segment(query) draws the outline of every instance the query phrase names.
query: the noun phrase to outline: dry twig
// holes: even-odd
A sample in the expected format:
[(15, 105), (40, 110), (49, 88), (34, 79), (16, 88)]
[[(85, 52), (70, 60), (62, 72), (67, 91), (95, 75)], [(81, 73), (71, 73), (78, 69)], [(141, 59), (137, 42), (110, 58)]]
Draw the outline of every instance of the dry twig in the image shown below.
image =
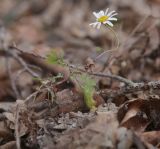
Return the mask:
[(150, 81), (152, 82), (144, 83), (134, 83), (134, 85), (130, 86), (126, 86), (119, 88), (121, 89), (115, 90), (103, 90), (101, 93), (101, 95), (105, 98), (113, 98), (123, 95), (132, 93), (140, 91), (155, 90), (160, 90), (160, 81)]
[(21, 149), (20, 143), (19, 130), (19, 105), (17, 105), (16, 110), (16, 115), (15, 128), (16, 141), (17, 149)]

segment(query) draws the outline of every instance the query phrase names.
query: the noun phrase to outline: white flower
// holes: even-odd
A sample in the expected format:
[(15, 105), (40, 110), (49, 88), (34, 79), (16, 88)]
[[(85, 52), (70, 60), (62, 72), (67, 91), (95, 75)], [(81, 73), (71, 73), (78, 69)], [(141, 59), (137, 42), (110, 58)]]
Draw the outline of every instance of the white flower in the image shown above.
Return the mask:
[(93, 12), (93, 14), (96, 18), (96, 22), (89, 24), (90, 25), (94, 27), (97, 27), (97, 29), (100, 29), (101, 24), (107, 24), (112, 27), (113, 27), (113, 25), (111, 21), (117, 21), (117, 18), (113, 17), (117, 15), (117, 14), (119, 14), (114, 11), (109, 12), (109, 8), (107, 8), (105, 12), (103, 11), (102, 10), (97, 13), (95, 12)]

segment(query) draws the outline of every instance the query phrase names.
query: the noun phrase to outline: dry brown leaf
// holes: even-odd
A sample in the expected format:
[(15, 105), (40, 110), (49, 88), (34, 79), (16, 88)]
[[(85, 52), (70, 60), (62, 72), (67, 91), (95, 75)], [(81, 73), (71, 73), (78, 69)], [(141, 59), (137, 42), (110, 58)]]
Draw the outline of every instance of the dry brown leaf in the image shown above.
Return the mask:
[(5, 112), (3, 113), (7, 119), (13, 123), (15, 123), (15, 117), (13, 113)]
[(151, 131), (149, 132), (145, 132), (140, 135), (143, 140), (144, 138), (144, 141), (154, 145), (155, 146), (159, 144), (160, 140), (160, 131)]
[(1, 121), (0, 124), (0, 138), (4, 141), (5, 140), (6, 141), (10, 141), (14, 139), (14, 137), (11, 131), (8, 127), (6, 122), (5, 121)]
[(28, 41), (30, 43), (35, 43), (39, 42), (43, 40), (45, 36), (44, 32), (41, 29), (41, 23), (39, 24), (38, 20), (28, 17), (30, 18), (26, 18), (22, 20), (12, 28), (12, 34), (17, 40), (18, 41)]
[[(124, 103), (120, 108), (118, 112), (118, 120), (121, 122), (123, 122), (127, 120), (131, 117), (136, 115), (137, 112), (138, 114), (141, 105), (142, 105), (144, 100), (139, 99), (135, 99)], [(128, 116), (126, 116), (127, 112), (129, 111), (130, 113), (130, 109), (131, 111), (131, 115), (129, 112)], [(132, 112), (133, 110), (133, 114)]]
[[(143, 81), (160, 80), (159, 70), (160, 66), (159, 53), (159, 39), (160, 41), (159, 23), (160, 9), (159, 0), (123, 0), (119, 1), (93, 0), (86, 1), (62, 0), (34, 0), (26, 1), (0, 0), (0, 28), (3, 23), (7, 29), (11, 34), (18, 47), (27, 52), (40, 55), (44, 57), (50, 52), (51, 47), (56, 48), (57, 53), (61, 54), (60, 48), (65, 50), (65, 59), (73, 63), (74, 65), (79, 64), (81, 65), (88, 56), (94, 59), (98, 53), (94, 50), (98, 46), (107, 51), (111, 46), (113, 37), (111, 33), (102, 27), (100, 31), (90, 28), (88, 24), (94, 20), (94, 15), (92, 19), (92, 11), (97, 11), (101, 9), (106, 9), (106, 6), (113, 10), (117, 10), (118, 14), (118, 22), (114, 29), (120, 39), (121, 45), (126, 42), (126, 46), (122, 46), (121, 54), (117, 53), (116, 58), (110, 61), (109, 55), (105, 55), (95, 65), (94, 71), (98, 72), (105, 69), (107, 74), (110, 71), (115, 74), (125, 77), (134, 81)], [(53, 90), (57, 93), (57, 98), (51, 103), (50, 98), (45, 91), (38, 94), (35, 102), (33, 102), (34, 96), (30, 98), (31, 103), (27, 105), (18, 103), (20, 107), (19, 116), (19, 121), (15, 125), (17, 111), (15, 103), (11, 103), (15, 108), (10, 107), (8, 103), (0, 103), (0, 113), (3, 118), (0, 123), (5, 122), (7, 129), (2, 126), (0, 131), (7, 141), (6, 133), (9, 133), (12, 137), (15, 132), (15, 126), (20, 125), (19, 134), (29, 147), (34, 148), (44, 143), (44, 142), (38, 139), (42, 137), (45, 129), (46, 119), (49, 126), (54, 129), (53, 134), (49, 131), (44, 136), (46, 145), (52, 149), (56, 141), (62, 144), (56, 144), (57, 147), (70, 148), (105, 148), (109, 147), (121, 149), (137, 148), (142, 149), (146, 147), (151, 148), (151, 144), (158, 146), (160, 125), (160, 112), (159, 107), (160, 103), (158, 99), (151, 99), (147, 93), (145, 96), (147, 100), (139, 99), (144, 98), (143, 94), (139, 95), (135, 94), (125, 95), (112, 100), (118, 106), (126, 102), (118, 111), (118, 118), (121, 126), (126, 126), (119, 128), (119, 124), (115, 115), (117, 108), (113, 107), (107, 108), (107, 111), (99, 111), (96, 119), (86, 126), (79, 129), (82, 125), (78, 125), (71, 121), (70, 115), (67, 112), (74, 111), (86, 111), (85, 105), (83, 99), (83, 95), (73, 91), (71, 86), (67, 83), (60, 86), (53, 86)], [(8, 77), (5, 70), (6, 67), (3, 58), (0, 62), (1, 66), (0, 77), (0, 101), (10, 101), (14, 96)], [(18, 89), (23, 97), (27, 97), (39, 84), (33, 83), (30, 76), (24, 74), (17, 82)], [(102, 80), (101, 86), (112, 91), (124, 84), (114, 81)], [(0, 48), (5, 40), (5, 45), (11, 44), (7, 35), (2, 28), (0, 36)], [(66, 121), (77, 128), (69, 133), (67, 133), (68, 127), (65, 127)], [(10, 147), (14, 148), (16, 142), (5, 142), (4, 147)], [(14, 63), (11, 62), (13, 70), (11, 69), (13, 76), (20, 67), (16, 67)], [(94, 99), (101, 104), (103, 100), (100, 96), (95, 94)], [(159, 90), (153, 90), (149, 94), (160, 96)], [(60, 119), (61, 113), (65, 113), (69, 115)], [(132, 31), (139, 23), (143, 23), (136, 30)], [(94, 65), (93, 61), (89, 61), (88, 66)], [(53, 118), (58, 124), (53, 124)], [(137, 137), (136, 134), (143, 136), (141, 138)], [(108, 64), (102, 65), (108, 60)], [(144, 145), (140, 138), (144, 139)], [(47, 76), (45, 70), (43, 75)], [(60, 132), (55, 134), (55, 130)], [(149, 13), (150, 17), (146, 17)], [(145, 131), (152, 131), (148, 132), (142, 133)], [(97, 83), (99, 78), (96, 78)], [(83, 112), (81, 116), (85, 115)]]
[(17, 149), (16, 142), (17, 141), (11, 141), (5, 144), (0, 146), (1, 149)]
[(56, 147), (54, 148), (81, 148), (88, 149), (107, 148), (130, 149), (133, 144), (138, 148), (140, 146), (144, 148), (145, 148), (143, 144), (137, 136), (134, 136), (132, 132), (123, 127), (119, 128), (118, 129), (118, 124), (115, 113), (107, 110), (108, 108), (106, 107), (101, 109), (99, 109), (98, 114), (95, 120), (90, 122), (84, 129), (76, 131), (72, 131), (67, 133), (63, 136), (57, 139), (56, 143), (57, 143)]
[(125, 121), (120, 125), (129, 129), (131, 129), (137, 132), (144, 132), (144, 131), (147, 127), (150, 122), (147, 118), (145, 114), (144, 115), (142, 114), (138, 114), (134, 116), (133, 116), (126, 121)]
[(158, 105), (160, 104), (160, 100), (156, 98), (149, 98), (148, 100), (138, 99), (129, 101), (122, 105), (118, 112), (118, 118), (121, 123), (121, 125), (127, 127), (127, 128), (131, 128), (138, 132), (142, 132), (149, 127), (151, 127), (150, 124), (152, 124), (153, 125), (151, 129), (159, 129), (160, 127), (160, 122), (159, 118), (160, 114), (160, 110)]

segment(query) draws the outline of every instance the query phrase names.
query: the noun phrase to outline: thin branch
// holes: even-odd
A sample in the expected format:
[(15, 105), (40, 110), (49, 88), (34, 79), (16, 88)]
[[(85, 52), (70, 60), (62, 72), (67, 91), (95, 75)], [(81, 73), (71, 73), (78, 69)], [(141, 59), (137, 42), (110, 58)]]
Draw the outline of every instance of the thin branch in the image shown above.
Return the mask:
[(134, 86), (136, 84), (130, 80), (127, 79), (120, 76), (111, 74), (101, 73), (97, 72), (99, 73), (95, 72), (97, 73), (92, 72), (88, 74), (101, 77), (107, 77), (112, 79), (115, 80), (122, 82), (130, 86)]
[(134, 83), (134, 85), (130, 86), (126, 86), (122, 87), (117, 90), (103, 90), (101, 91), (101, 95), (105, 98), (109, 98), (107, 97), (113, 98), (123, 95), (133, 93), (140, 91), (154, 90), (158, 90), (156, 89), (160, 90), (160, 81), (150, 81), (152, 82), (144, 83)]
[(16, 116), (15, 127), (16, 141), (17, 149), (21, 149), (20, 142), (19, 129), (19, 105), (17, 105), (16, 110)]
[(26, 69), (22, 68), (24, 69), (19, 70), (16, 75), (14, 79), (14, 82), (17, 82), (19, 78), (19, 76), (23, 74), (25, 71), (26, 73)]
[[(18, 60), (22, 66), (26, 67), (26, 65), (25, 61), (30, 64), (35, 65), (41, 68), (46, 71), (46, 73), (48, 72), (52, 74), (52, 75), (56, 75), (60, 73), (62, 73), (64, 77), (63, 78), (60, 82), (59, 84), (61, 84), (67, 81), (68, 80), (70, 80), (70, 82), (73, 82), (69, 79), (70, 75), (70, 72), (65, 67), (51, 64), (47, 63), (45, 58), (40, 56), (29, 53), (23, 52), (23, 51), (18, 49), (14, 47), (12, 47), (12, 51), (10, 50), (3, 50), (5, 49), (0, 50), (0, 56), (12, 57)], [(32, 75), (37, 76), (37, 75), (32, 72), (29, 69), (29, 71)]]
[[(87, 74), (101, 77), (106, 77), (122, 82), (126, 84), (128, 86), (123, 87), (118, 90), (114, 91), (110, 91), (109, 96), (113, 96), (111, 97), (117, 96), (123, 94), (130, 93), (143, 90), (150, 89), (158, 88), (160, 83), (156, 81), (150, 82), (146, 84), (147, 83), (135, 83), (130, 80), (127, 79), (117, 75), (95, 72), (88, 72), (85, 70), (79, 67), (73, 65), (67, 64), (65, 65), (69, 67), (69, 68), (77, 70), (77, 72), (82, 73), (89, 73)], [(35, 59), (34, 55), (31, 55), (27, 53), (23, 52), (18, 55), (19, 57), (20, 55), (21, 59), (23, 58), (28, 61), (30, 61), (39, 66), (42, 68), (46, 69), (51, 72), (56, 73), (54, 74), (61, 72), (61, 73), (65, 72), (65, 76), (66, 75), (64, 80), (67, 80), (69, 77), (69, 73), (63, 68), (64, 69), (60, 68), (60, 69), (52, 65), (52, 66), (48, 64), (43, 60), (45, 59), (39, 59), (39, 57), (36, 57)], [(0, 53), (1, 56), (13, 56), (12, 54), (7, 51), (1, 50)], [(104, 94), (106, 94), (107, 97), (108, 95), (108, 91), (104, 91), (103, 95)], [(22, 62), (21, 60), (20, 62)]]
[(14, 80), (12, 76), (11, 68), (11, 64), (9, 63), (9, 59), (7, 56), (6, 61), (6, 67), (8, 74), (11, 84), (11, 86), (15, 94), (16, 98), (20, 98), (20, 95), (18, 91), (16, 86), (16, 82)]
[(14, 52), (11, 52), (11, 53), (14, 59), (15, 58), (25, 69), (25, 70), (29, 72), (32, 76), (36, 77), (40, 76), (39, 75), (30, 69), (27, 65), (25, 61)]
[(81, 72), (88, 73), (90, 75), (99, 76), (97, 77), (102, 77), (111, 78), (111, 79), (119, 81), (131, 86), (133, 86), (135, 83), (130, 80), (127, 79), (117, 75), (110, 74), (97, 72), (88, 72), (85, 70), (74, 65), (68, 65), (69, 67), (77, 70)]

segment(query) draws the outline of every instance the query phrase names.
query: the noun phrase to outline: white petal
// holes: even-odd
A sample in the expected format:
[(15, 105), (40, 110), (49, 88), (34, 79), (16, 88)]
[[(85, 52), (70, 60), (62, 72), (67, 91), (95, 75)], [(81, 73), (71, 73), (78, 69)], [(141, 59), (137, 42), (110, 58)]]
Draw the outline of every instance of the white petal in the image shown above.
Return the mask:
[(97, 26), (97, 29), (100, 29), (101, 25), (100, 21)]
[(88, 25), (95, 27), (94, 28), (99, 24), (99, 23), (100, 22), (95, 22)]
[(99, 17), (98, 13), (94, 12), (93, 11), (93, 15), (97, 18), (99, 18)]
[(93, 26), (94, 28), (99, 25), (99, 22), (98, 22)]
[(110, 14), (109, 12), (107, 16), (111, 17), (110, 16), (116, 11), (111, 11)]
[(116, 15), (118, 15), (118, 13), (115, 13), (110, 16), (111, 17), (112, 17)]
[(106, 16), (109, 10), (109, 8), (107, 8), (105, 12), (105, 14)]
[(103, 24), (107, 24), (108, 20), (104, 22), (103, 23)]
[(106, 21), (105, 25), (106, 23), (110, 26), (113, 27), (113, 25), (110, 21)]
[(104, 15), (104, 11), (101, 10), (99, 13), (99, 17), (105, 16)]
[(107, 20), (112, 21), (117, 21), (117, 18), (110, 18)]
[(98, 22), (93, 22), (95, 23), (91, 23), (88, 25), (92, 26), (96, 23)]

